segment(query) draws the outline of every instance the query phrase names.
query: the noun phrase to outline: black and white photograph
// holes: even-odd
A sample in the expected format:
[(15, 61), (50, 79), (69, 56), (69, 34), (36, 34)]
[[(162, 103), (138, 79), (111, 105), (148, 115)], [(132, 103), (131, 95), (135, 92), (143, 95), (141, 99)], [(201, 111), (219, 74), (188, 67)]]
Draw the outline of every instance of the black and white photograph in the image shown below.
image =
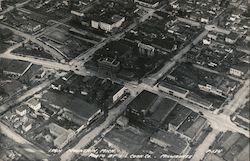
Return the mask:
[(0, 0), (0, 161), (250, 161), (250, 0)]

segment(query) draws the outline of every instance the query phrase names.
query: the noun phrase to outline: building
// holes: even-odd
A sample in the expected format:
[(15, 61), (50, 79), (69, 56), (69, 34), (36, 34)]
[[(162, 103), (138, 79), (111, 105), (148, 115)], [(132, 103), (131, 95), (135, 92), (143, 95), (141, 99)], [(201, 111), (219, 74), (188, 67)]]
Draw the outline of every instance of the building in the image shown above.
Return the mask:
[(113, 94), (112, 99), (113, 103), (114, 103), (125, 94), (128, 90), (127, 88), (117, 84), (117, 88), (111, 93), (113, 93), (112, 96)]
[(30, 121), (26, 121), (22, 126), (23, 131), (26, 132), (28, 132), (31, 128), (32, 130), (32, 123)]
[(64, 83), (65, 85), (65, 81), (62, 79), (60, 78), (58, 79), (51, 84), (51, 87), (52, 89), (61, 91), (63, 88)]
[(212, 31), (208, 33), (207, 37), (211, 39), (216, 40), (218, 36), (218, 33)]
[(18, 60), (10, 60), (2, 59), (1, 58), (0, 63), (3, 64), (3, 74), (8, 76), (9, 77), (15, 79), (17, 79), (23, 75), (29, 70), (32, 65), (32, 63)]
[(193, 142), (197, 140), (202, 132), (202, 130), (208, 127), (208, 121), (197, 113), (182, 105), (178, 104), (172, 111), (168, 116), (166, 119), (166, 129), (167, 129), (172, 132), (179, 135), (183, 138), (189, 141), (191, 141)]
[(137, 128), (130, 126), (123, 129), (120, 128), (115, 126), (112, 130), (105, 135), (104, 140), (110, 147), (116, 149), (116, 150), (121, 152), (126, 155), (130, 154), (134, 154), (137, 151), (143, 147), (143, 143), (144, 143), (147, 141), (148, 137), (143, 131)]
[(149, 112), (149, 110), (156, 100), (157, 100), (158, 96), (155, 94), (144, 90), (132, 101), (128, 104), (128, 108), (127, 109), (126, 114), (130, 119), (138, 121), (139, 120), (144, 120), (146, 116)]
[(229, 73), (230, 74), (237, 77), (242, 77), (247, 74), (247, 73), (249, 69), (248, 63), (247, 65), (245, 62), (243, 62), (239, 65), (235, 65), (230, 68)]
[(14, 33), (10, 30), (6, 28), (0, 28), (0, 38), (5, 39), (3, 40), (7, 40), (11, 38), (13, 34)]
[(31, 99), (26, 102), (26, 103), (30, 108), (36, 112), (41, 108), (41, 102), (37, 99), (35, 98), (31, 98)]
[(150, 115), (145, 119), (145, 123), (153, 128), (157, 128), (157, 129), (164, 123), (166, 119), (177, 104), (177, 102), (170, 99), (158, 97), (158, 98), (152, 106), (149, 111)]
[(151, 57), (154, 56), (155, 52), (155, 48), (149, 45), (141, 43), (142, 42), (138, 42), (138, 46), (140, 55), (143, 56)]
[(54, 123), (50, 123), (52, 124), (49, 124), (49, 130), (52, 135), (56, 137), (53, 142), (54, 142), (54, 146), (55, 146), (59, 149), (61, 149), (71, 141), (75, 136), (75, 132), (73, 130), (69, 129), (68, 130)]
[(114, 28), (118, 28), (122, 25), (125, 20), (125, 17), (123, 17), (119, 15), (115, 15), (111, 16), (111, 19), (108, 14), (107, 17), (105, 15), (104, 18), (101, 18), (101, 17), (91, 20), (91, 27), (98, 29), (105, 30), (103, 31), (111, 32)]
[(106, 73), (103, 73), (107, 75), (111, 75), (111, 76), (119, 71), (120, 67), (120, 62), (118, 61), (114, 58), (107, 57), (105, 58), (101, 58), (97, 60), (98, 62), (98, 69), (99, 71), (103, 71)]
[(235, 32), (231, 32), (226, 36), (225, 40), (227, 43), (232, 44), (236, 43), (236, 42), (239, 38), (240, 37), (239, 34), (238, 34)]
[(159, 1), (157, 0), (134, 0), (134, 2), (142, 6), (150, 8), (155, 8), (159, 5)]
[(16, 108), (16, 113), (20, 116), (25, 116), (27, 112), (27, 106), (26, 105), (22, 105)]
[(250, 125), (250, 112), (249, 114), (250, 107), (250, 103), (249, 101), (243, 106), (245, 107), (241, 108), (239, 112), (235, 114), (235, 115), (232, 119), (233, 122), (239, 126), (245, 129), (249, 130), (250, 128), (249, 123)]
[(176, 85), (171, 85), (163, 81), (164, 82), (161, 82), (158, 86), (159, 90), (164, 92), (170, 95), (172, 95), (179, 98), (187, 98), (185, 97), (189, 94), (189, 90), (184, 89), (180, 87), (174, 86)]
[(158, 131), (158, 132), (153, 135), (150, 139), (150, 142), (158, 145), (163, 148), (165, 148), (174, 153), (175, 154), (179, 155), (183, 154), (187, 151), (189, 147), (187, 141), (186, 141), (177, 135), (173, 133), (161, 130)]

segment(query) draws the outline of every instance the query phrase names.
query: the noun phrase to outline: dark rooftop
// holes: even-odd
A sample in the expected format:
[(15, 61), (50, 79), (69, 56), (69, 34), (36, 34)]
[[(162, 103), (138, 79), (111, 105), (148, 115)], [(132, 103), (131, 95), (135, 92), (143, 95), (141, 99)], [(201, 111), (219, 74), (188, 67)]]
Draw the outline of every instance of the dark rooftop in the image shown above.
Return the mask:
[(191, 109), (190, 111), (190, 109), (183, 106), (179, 104), (174, 108), (174, 109), (169, 115), (166, 120), (167, 120), (167, 122), (172, 124), (173, 125), (177, 127), (189, 116), (192, 111)]
[(59, 106), (59, 107), (68, 109), (68, 110), (73, 112), (75, 114), (84, 118), (89, 118), (99, 110), (99, 108), (93, 104), (90, 104), (84, 100), (80, 98), (66, 93), (62, 93), (55, 91), (51, 91), (53, 90), (49, 91), (43, 95), (42, 99), (53, 105)]
[(165, 131), (161, 131), (161, 130), (159, 131), (152, 136), (151, 138), (154, 138), (162, 142), (167, 145), (167, 149), (172, 152), (176, 154), (181, 154), (186, 147), (188, 146), (187, 142), (183, 139), (177, 136), (176, 134)]
[(20, 74), (22, 74), (31, 64), (32, 63), (18, 60), (14, 60), (0, 59), (0, 63), (2, 67), (5, 70), (3, 71), (10, 72)]
[(165, 119), (168, 114), (173, 110), (177, 103), (178, 102), (165, 98), (157, 105), (157, 108), (153, 113), (151, 117), (154, 120), (156, 120), (160, 122), (164, 120), (162, 119)]
[(158, 96), (155, 94), (148, 91), (144, 91), (146, 90), (142, 91), (131, 103), (129, 103), (128, 107), (134, 109), (138, 111), (142, 111), (145, 110), (147, 111), (156, 100)]

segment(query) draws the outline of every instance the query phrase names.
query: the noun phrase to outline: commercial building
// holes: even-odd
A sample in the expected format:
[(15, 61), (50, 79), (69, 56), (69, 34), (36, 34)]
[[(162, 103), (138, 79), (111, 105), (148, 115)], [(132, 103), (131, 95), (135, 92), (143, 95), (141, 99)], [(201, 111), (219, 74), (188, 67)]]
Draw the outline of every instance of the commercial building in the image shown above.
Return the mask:
[(150, 143), (151, 142), (158, 145), (163, 148), (165, 148), (174, 153), (175, 154), (179, 155), (184, 154), (185, 151), (188, 150), (189, 146), (187, 142), (183, 139), (175, 134), (170, 132), (159, 130), (158, 132), (153, 135), (150, 139)]
[(98, 18), (91, 20), (91, 27), (98, 29), (101, 29), (105, 31), (110, 32), (115, 28), (119, 28), (125, 20), (125, 17), (123, 17), (119, 15), (114, 15), (110, 17), (109, 16), (108, 14), (106, 18), (106, 16), (102, 18)]
[(52, 124), (49, 124), (49, 130), (52, 135), (56, 137), (53, 141), (55, 147), (58, 147), (56, 148), (61, 149), (72, 140), (75, 136), (75, 132), (73, 130), (69, 129), (68, 130), (54, 123), (50, 123)]
[(134, 2), (142, 6), (150, 8), (156, 8), (159, 4), (160, 2), (157, 0), (134, 0)]
[(114, 58), (111, 58), (107, 57), (105, 58), (101, 58), (97, 60), (98, 64), (98, 71), (101, 71), (99, 72), (104, 71), (107, 75), (111, 75), (114, 74), (118, 72), (120, 68), (120, 62), (118, 61)]
[(187, 98), (185, 97), (189, 94), (189, 90), (187, 90), (177, 86), (168, 84), (169, 83), (162, 81), (164, 82), (162, 82), (158, 85), (159, 89), (160, 90), (164, 92), (179, 98)]
[(21, 106), (20, 104), (20, 106), (16, 108), (16, 113), (20, 116), (25, 116), (27, 112), (27, 105), (22, 104)]
[(245, 129), (249, 130), (250, 128), (250, 112), (249, 114), (250, 106), (250, 102), (248, 101), (244, 106), (244, 107), (238, 110), (240, 111), (236, 113), (232, 119), (233, 122), (239, 126)]
[(117, 151), (119, 151), (126, 155), (135, 153), (142, 148), (144, 143), (147, 141), (148, 137), (144, 132), (137, 128), (130, 126), (124, 129), (120, 129), (119, 127), (115, 127), (109, 132), (105, 135), (104, 140), (111, 148), (117, 149)]
[(30, 108), (36, 112), (41, 108), (41, 102), (37, 99), (35, 98), (31, 98), (31, 99), (26, 102), (26, 103)]
[(151, 107), (154, 103), (158, 97), (156, 94), (155, 94), (145, 90), (141, 92), (132, 102), (128, 104), (128, 108), (127, 109), (126, 114), (129, 118), (137, 120), (144, 120), (145, 116), (148, 114)]
[(237, 43), (235, 42), (239, 39), (240, 35), (235, 32), (231, 32), (226, 36), (225, 41), (226, 42), (230, 44), (232, 44)]
[(0, 59), (0, 63), (3, 67), (3, 74), (8, 76), (9, 77), (14, 79), (18, 79), (20, 77), (29, 70), (29, 69), (32, 65), (32, 63), (18, 60), (14, 60)]
[(197, 141), (203, 129), (207, 128), (209, 124), (208, 125), (208, 121), (197, 113), (191, 110), (186, 107), (179, 104), (172, 110), (172, 111), (166, 119), (166, 128), (170, 131), (181, 136), (183, 138), (184, 138), (189, 141)]
[(230, 131), (226, 131), (226, 132), (218, 134), (215, 141), (214, 142), (211, 146), (211, 150), (221, 149), (219, 153), (206, 153), (205, 157), (202, 159), (205, 161), (210, 161), (214, 160), (219, 161), (245, 161), (249, 160), (249, 138), (241, 134), (232, 132)]
[(22, 130), (25, 132), (28, 132), (31, 128), (32, 130), (32, 123), (30, 121), (26, 121), (22, 126)]
[(230, 74), (233, 76), (241, 78), (245, 76), (249, 70), (249, 64), (248, 64), (244, 62), (243, 62), (239, 64), (241, 65), (240, 66), (236, 65), (234, 65), (230, 68), (229, 73)]

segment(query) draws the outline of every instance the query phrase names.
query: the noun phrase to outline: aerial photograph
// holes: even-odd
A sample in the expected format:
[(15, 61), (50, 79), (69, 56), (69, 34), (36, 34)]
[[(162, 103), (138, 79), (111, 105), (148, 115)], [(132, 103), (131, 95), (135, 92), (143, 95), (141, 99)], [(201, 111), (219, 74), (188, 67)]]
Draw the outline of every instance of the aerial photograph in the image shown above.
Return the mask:
[(0, 161), (250, 161), (250, 0), (0, 0)]

